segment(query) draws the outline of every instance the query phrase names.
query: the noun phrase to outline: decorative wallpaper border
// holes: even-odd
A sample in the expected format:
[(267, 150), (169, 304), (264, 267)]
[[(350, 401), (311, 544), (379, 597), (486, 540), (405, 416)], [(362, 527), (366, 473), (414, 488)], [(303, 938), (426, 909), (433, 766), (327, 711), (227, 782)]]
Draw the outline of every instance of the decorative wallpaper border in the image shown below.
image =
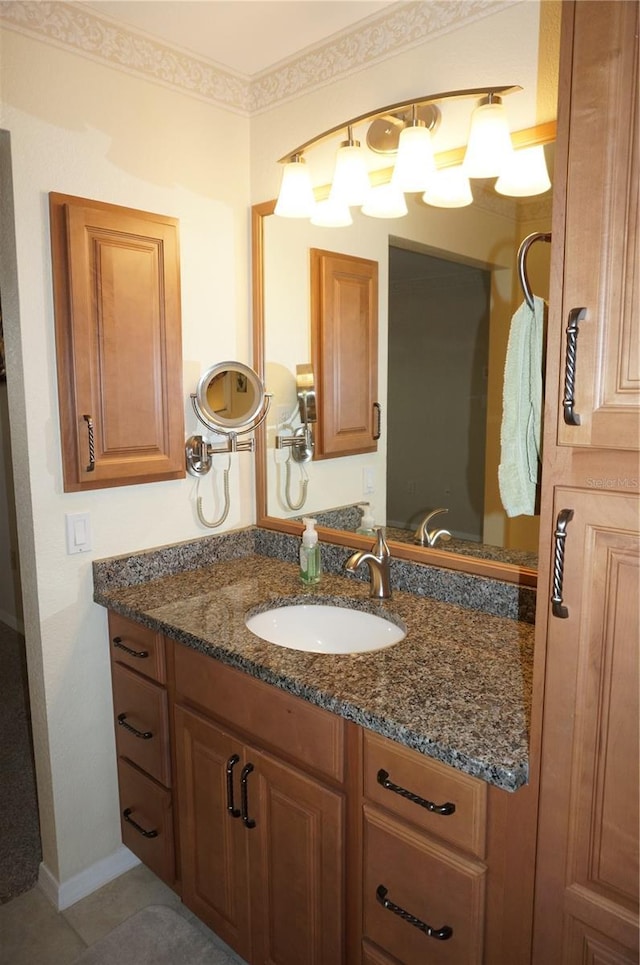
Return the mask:
[(0, 23), (9, 28), (117, 68), (174, 88), (180, 92), (206, 100), (237, 113), (255, 114), (354, 73), (425, 41), (496, 12), (523, 0), (412, 0), (395, 4), (380, 15), (369, 18), (357, 28), (343, 31), (273, 68), (251, 77), (238, 74), (205, 59), (99, 16), (80, 4), (55, 0), (0, 0)]

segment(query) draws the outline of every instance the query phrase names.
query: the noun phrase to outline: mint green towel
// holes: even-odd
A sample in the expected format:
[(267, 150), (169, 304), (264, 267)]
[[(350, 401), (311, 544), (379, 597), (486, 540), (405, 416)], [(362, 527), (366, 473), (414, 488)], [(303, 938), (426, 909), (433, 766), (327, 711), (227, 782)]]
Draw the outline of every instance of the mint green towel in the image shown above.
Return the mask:
[(543, 354), (546, 307), (544, 300), (534, 296), (534, 309), (525, 302), (519, 307), (512, 318), (505, 365), (503, 393), (503, 414), (501, 430), (501, 458), (498, 474), (501, 499), (507, 516), (534, 515), (540, 468), (541, 438), (541, 420), (543, 392)]

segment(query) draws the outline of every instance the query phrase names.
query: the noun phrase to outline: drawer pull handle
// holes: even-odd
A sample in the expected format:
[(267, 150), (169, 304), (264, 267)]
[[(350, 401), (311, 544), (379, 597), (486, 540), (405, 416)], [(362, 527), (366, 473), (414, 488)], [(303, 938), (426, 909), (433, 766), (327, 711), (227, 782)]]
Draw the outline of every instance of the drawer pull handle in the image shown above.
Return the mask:
[(234, 806), (233, 779), (233, 769), (240, 759), (237, 754), (233, 754), (228, 760), (226, 766), (227, 807), (227, 810), (233, 818), (237, 818), (241, 816), (241, 811)]
[(140, 739), (147, 740), (151, 739), (153, 736), (152, 732), (148, 731), (143, 732), (137, 729), (127, 722), (125, 713), (120, 713), (117, 718), (118, 725), (123, 727)]
[(243, 768), (241, 772), (241, 815), (243, 823), (249, 830), (256, 826), (256, 821), (248, 817), (248, 776), (254, 769), (253, 764), (247, 763)]
[(380, 769), (377, 774), (377, 782), (386, 789), (389, 790), (434, 813), (445, 816), (453, 814), (456, 808), (455, 804), (449, 802), (439, 805), (425, 799), (404, 788), (393, 783), (389, 779), (389, 774), (385, 770)]
[(391, 901), (387, 897), (387, 890), (381, 883), (376, 890), (376, 897), (378, 901), (385, 909), (389, 910), (423, 932), (428, 936), (440, 940), (449, 940), (453, 935), (453, 930), (450, 926), (445, 925), (437, 930), (413, 915)]
[(114, 647), (119, 648), (126, 652), (129, 655), (136, 658), (148, 658), (149, 654), (147, 650), (137, 651), (128, 647), (122, 641), (122, 637), (117, 636), (112, 639)]
[(569, 612), (563, 601), (564, 560), (565, 550), (565, 542), (567, 534), (567, 525), (572, 519), (574, 514), (572, 509), (563, 509), (558, 513), (554, 535), (553, 586), (553, 593), (551, 599), (553, 616), (562, 619), (568, 618)]
[(574, 411), (575, 397), (576, 361), (577, 343), (579, 327), (578, 323), (584, 319), (586, 314), (586, 307), (570, 309), (566, 333), (566, 347), (563, 413), (564, 420), (567, 425), (580, 426), (580, 416)]
[(145, 838), (154, 838), (158, 836), (158, 831), (154, 829), (149, 830), (145, 829), (130, 817), (133, 809), (128, 808), (123, 811), (123, 817), (126, 822), (130, 824)]

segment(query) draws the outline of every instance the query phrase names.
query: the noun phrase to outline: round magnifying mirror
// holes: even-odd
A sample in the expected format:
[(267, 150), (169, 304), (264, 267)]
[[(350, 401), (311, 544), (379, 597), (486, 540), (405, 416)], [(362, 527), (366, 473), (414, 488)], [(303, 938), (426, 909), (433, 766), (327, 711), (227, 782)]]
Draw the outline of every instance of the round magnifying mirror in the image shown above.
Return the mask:
[(236, 432), (251, 425), (263, 408), (265, 400), (265, 389), (257, 374), (248, 366), (236, 361), (229, 361), (216, 364), (203, 374), (198, 384), (196, 398), (200, 411), (199, 416), (210, 428), (223, 432)]

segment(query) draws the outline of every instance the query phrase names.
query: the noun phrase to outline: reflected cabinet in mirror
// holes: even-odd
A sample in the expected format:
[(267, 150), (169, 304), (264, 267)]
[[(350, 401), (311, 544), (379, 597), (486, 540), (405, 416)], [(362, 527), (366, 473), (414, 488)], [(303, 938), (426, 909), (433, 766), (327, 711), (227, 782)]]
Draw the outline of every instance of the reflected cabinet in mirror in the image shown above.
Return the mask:
[[(397, 219), (372, 218), (352, 208), (353, 225), (335, 228), (313, 226), (308, 220), (275, 217), (273, 201), (253, 207), (255, 363), (274, 399), (270, 416), (258, 439), (258, 522), (297, 534), (302, 515), (314, 515), (323, 529), (323, 537), (342, 544), (366, 545), (376, 526), (384, 526), (395, 555), (535, 586), (537, 564), (538, 516), (509, 516), (503, 507), (498, 480), (501, 449), (505, 361), (512, 317), (525, 299), (517, 254), (525, 237), (551, 233), (551, 192), (528, 198), (505, 197), (493, 191), (493, 181), (473, 181), (473, 204), (458, 208), (430, 207), (419, 194), (406, 196), (409, 214)], [(314, 335), (316, 306), (312, 252), (317, 249), (376, 264), (378, 281), (376, 382), (378, 439), (371, 449), (331, 460), (295, 459), (295, 446), (281, 446), (278, 439), (318, 433), (318, 426), (308, 426), (296, 389), (296, 372), (301, 363), (322, 371), (329, 363)], [(532, 293), (547, 300), (551, 244), (529, 244), (525, 271)], [(363, 343), (345, 338), (339, 364), (345, 371), (362, 372)], [(554, 124), (519, 132), (533, 143), (546, 142), (547, 166), (552, 173)], [(323, 397), (319, 387), (317, 403), (321, 419)], [(353, 393), (361, 391), (354, 376)]]

